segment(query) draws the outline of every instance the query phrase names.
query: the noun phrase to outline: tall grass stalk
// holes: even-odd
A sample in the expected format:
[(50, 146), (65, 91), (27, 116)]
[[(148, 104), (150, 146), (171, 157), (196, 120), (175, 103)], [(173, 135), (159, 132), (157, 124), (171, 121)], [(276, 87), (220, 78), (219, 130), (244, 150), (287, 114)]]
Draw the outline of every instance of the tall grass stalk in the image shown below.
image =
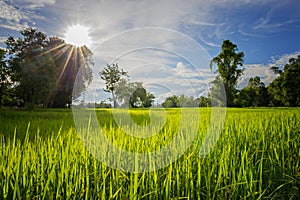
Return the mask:
[[(197, 138), (189, 149), (180, 158), (163, 169), (141, 173), (130, 173), (110, 168), (93, 157), (83, 144), (74, 126), (72, 116), (69, 110), (61, 111), (56, 110), (27, 112), (21, 111), (1, 111), (0, 140), (0, 199), (266, 199), (299, 199), (300, 183), (300, 109), (228, 109), (226, 121), (219, 139), (211, 152), (204, 157), (199, 157), (199, 151), (208, 126), (210, 116), (208, 110), (200, 109), (201, 119)], [(98, 110), (97, 114), (100, 123), (109, 139), (121, 148), (131, 151), (144, 152), (156, 151), (166, 145), (175, 136), (181, 117), (177, 109), (169, 109), (166, 124), (158, 135), (144, 141), (127, 135), (116, 125), (109, 110)], [(146, 110), (133, 110), (135, 116), (147, 116)], [(183, 130), (187, 134), (182, 138), (189, 137), (188, 130)], [(198, 124), (191, 117), (190, 123)], [(135, 167), (142, 167), (137, 161)], [(120, 114), (128, 111), (118, 110)], [(142, 125), (143, 117), (134, 120), (141, 120)], [(155, 114), (160, 115), (160, 110)]]

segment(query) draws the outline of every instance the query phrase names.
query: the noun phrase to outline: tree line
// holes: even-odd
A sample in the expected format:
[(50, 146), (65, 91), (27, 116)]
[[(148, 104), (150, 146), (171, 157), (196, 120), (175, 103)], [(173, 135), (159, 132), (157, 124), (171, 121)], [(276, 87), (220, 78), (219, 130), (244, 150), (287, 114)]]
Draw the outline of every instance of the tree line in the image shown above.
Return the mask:
[[(212, 81), (212, 86), (210, 96), (214, 98), (221, 105), (225, 103), (223, 106), (235, 107), (280, 106), (292, 106), (290, 107), (300, 106), (300, 55), (295, 58), (291, 58), (282, 70), (274, 66), (270, 68), (279, 76), (267, 87), (265, 85), (258, 76), (250, 78), (247, 86), (239, 91), (236, 87), (238, 79), (242, 76), (243, 70), (244, 52), (238, 52), (237, 45), (233, 44), (230, 40), (223, 40), (221, 53), (211, 60), (211, 68), (216, 64), (218, 75), (214, 81)], [(227, 99), (224, 101), (224, 96)]]
[[(0, 106), (11, 106), (25, 107), (31, 109), (36, 107), (51, 108), (57, 108), (70, 107), (73, 99), (78, 98), (87, 87), (92, 80), (92, 71), (90, 67), (94, 65), (92, 59), (93, 53), (86, 46), (78, 47), (68, 44), (62, 39), (58, 37), (47, 37), (47, 35), (32, 28), (28, 28), (21, 31), (21, 37), (17, 38), (9, 37), (5, 42), (7, 46), (5, 50), (0, 48)], [(243, 74), (244, 52), (238, 52), (237, 45), (233, 44), (230, 40), (223, 40), (221, 51), (216, 57), (211, 60), (210, 66), (211, 70), (215, 70), (217, 74), (216, 78), (211, 83), (210, 93), (207, 97), (201, 96), (196, 98), (183, 95), (174, 95), (166, 98), (161, 105), (165, 107), (205, 107), (214, 104), (231, 107), (284, 106), (300, 106), (300, 55), (296, 58), (291, 58), (284, 68), (270, 67), (279, 76), (272, 83), (267, 86), (257, 76), (249, 79), (248, 85), (241, 90), (237, 89), (237, 84), (238, 80)], [(99, 72), (100, 77), (105, 83), (104, 91), (111, 94), (110, 100), (114, 107), (147, 108), (153, 106), (155, 98), (153, 94), (146, 90), (142, 82), (130, 82), (128, 72), (126, 72), (117, 64), (108, 64), (104, 69)], [(99, 107), (113, 107), (103, 101), (99, 104), (95, 105)]]
[[(175, 95), (166, 98), (166, 99), (162, 104), (163, 107), (192, 107), (189, 105), (204, 107), (212, 105), (212, 100), (214, 105), (233, 107), (265, 107), (270, 106), (274, 107), (279, 106), (286, 106), (295, 107), (300, 106), (300, 55), (295, 58), (291, 58), (282, 70), (274, 66), (269, 69), (279, 76), (267, 86), (261, 81), (260, 77), (256, 76), (250, 78), (247, 86), (240, 90), (237, 89), (238, 80), (243, 74), (244, 52), (238, 52), (237, 45), (233, 44), (230, 40), (223, 40), (221, 52), (216, 57), (211, 60), (210, 66), (212, 70), (215, 65), (216, 67), (217, 76), (211, 83), (210, 93), (209, 93), (208, 97), (201, 96), (200, 98), (193, 99), (193, 97), (187, 97), (183, 95), (179, 96)], [(186, 102), (190, 102), (187, 105)]]

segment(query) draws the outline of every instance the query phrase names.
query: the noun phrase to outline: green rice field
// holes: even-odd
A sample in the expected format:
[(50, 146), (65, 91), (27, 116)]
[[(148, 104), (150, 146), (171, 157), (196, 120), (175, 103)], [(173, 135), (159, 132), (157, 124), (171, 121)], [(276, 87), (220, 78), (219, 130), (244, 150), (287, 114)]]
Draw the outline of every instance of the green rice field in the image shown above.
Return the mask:
[[(198, 124), (196, 138), (184, 154), (172, 163), (160, 169), (138, 173), (127, 172), (112, 168), (101, 162), (88, 151), (76, 129), (73, 118), (72, 110), (65, 109), (59, 110), (36, 110), (32, 111), (12, 110), (0, 110), (0, 199), (139, 199), (285, 199), (300, 199), (300, 108), (227, 108), (226, 119), (219, 138), (211, 152), (204, 156), (199, 156), (200, 148), (211, 118), (209, 108), (196, 109), (185, 109), (191, 113), (200, 111), (200, 120), (191, 116), (187, 120), (191, 127)], [(166, 145), (177, 135), (181, 121), (181, 109), (154, 109), (153, 114), (158, 119), (164, 115), (166, 119), (158, 133), (151, 137), (144, 139), (130, 136), (118, 126), (110, 109), (100, 109), (95, 111), (99, 123), (108, 139), (114, 144), (131, 152), (147, 152), (159, 150)], [(131, 120), (140, 127), (145, 126), (151, 122), (148, 110), (129, 110), (116, 109), (114, 115), (122, 116), (126, 112), (130, 112)], [(183, 140), (190, 138), (188, 126), (181, 131), (185, 134)], [(128, 127), (129, 131), (140, 133), (133, 127)], [(123, 162), (120, 157), (116, 162)]]

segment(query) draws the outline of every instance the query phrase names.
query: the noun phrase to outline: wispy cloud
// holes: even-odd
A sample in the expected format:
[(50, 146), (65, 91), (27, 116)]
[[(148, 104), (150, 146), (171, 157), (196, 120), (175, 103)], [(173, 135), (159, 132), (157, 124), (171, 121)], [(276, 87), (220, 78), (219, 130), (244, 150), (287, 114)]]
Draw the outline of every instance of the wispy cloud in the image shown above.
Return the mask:
[(284, 65), (288, 63), (290, 58), (296, 58), (299, 54), (300, 56), (300, 51), (296, 51), (296, 52), (290, 54), (286, 54), (279, 56), (274, 56), (271, 58), (272, 60), (271, 64), (269, 64), (270, 68), (272, 66), (280, 67), (278, 68), (283, 69)]
[(8, 4), (4, 1), (0, 1), (0, 11), (1, 15), (0, 18), (4, 19), (10, 22), (15, 22), (13, 23), (18, 24), (22, 21), (20, 20), (28, 20), (29, 18), (26, 14), (25, 12), (20, 9), (18, 9)]
[(28, 9), (33, 10), (37, 8), (46, 7), (44, 6), (52, 5), (56, 3), (56, 0), (14, 0), (13, 2), (15, 6), (25, 8), (23, 9)]
[[(298, 2), (288, 1), (282, 1), (278, 2), (275, 3), (277, 4), (273, 4), (266, 13), (254, 22), (254, 24), (253, 29), (258, 31), (262, 30), (270, 32), (275, 32), (279, 31), (283, 29), (287, 26), (299, 22), (300, 19), (298, 14), (299, 9), (299, 5)], [(286, 13), (282, 16), (281, 13)], [(280, 16), (280, 18), (277, 17)]]
[[(7, 38), (5, 37), (0, 37), (0, 43), (6, 41)], [(0, 48), (1, 48), (1, 47), (0, 46)]]
[(33, 26), (36, 24), (35, 20), (45, 20), (44, 16), (37, 14), (34, 10), (45, 6), (54, 4), (56, 0), (26, 0), (22, 1), (19, 0), (15, 1), (0, 1), (0, 27), (11, 30), (19, 31), (29, 26)]

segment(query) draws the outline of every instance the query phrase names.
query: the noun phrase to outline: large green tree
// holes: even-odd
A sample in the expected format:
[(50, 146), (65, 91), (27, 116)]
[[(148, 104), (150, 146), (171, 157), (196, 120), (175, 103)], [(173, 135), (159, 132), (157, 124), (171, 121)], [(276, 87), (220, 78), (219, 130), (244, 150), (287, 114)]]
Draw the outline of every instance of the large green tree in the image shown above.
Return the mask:
[(212, 83), (213, 87), (211, 91), (212, 92), (211, 96), (215, 99), (221, 102), (223, 101), (222, 86), (223, 84), (226, 96), (227, 106), (234, 106), (234, 99), (236, 92), (236, 86), (238, 79), (243, 73), (243, 69), (242, 69), (244, 58), (244, 52), (237, 52), (238, 50), (237, 45), (233, 44), (230, 40), (224, 40), (222, 44), (222, 49), (220, 54), (211, 60), (210, 67), (213, 68), (213, 64), (217, 64), (217, 70), (218, 74), (216, 78)]
[(11, 82), (10, 77), (11, 71), (9, 67), (7, 65), (5, 57), (6, 56), (6, 52), (5, 50), (0, 48), (0, 106), (1, 108), (4, 99), (9, 99), (9, 90), (11, 86)]
[[(85, 47), (74, 47), (76, 46), (66, 44), (62, 39), (55, 37), (48, 38), (45, 34), (32, 28), (28, 28), (21, 31), (22, 37), (16, 39), (10, 36), (6, 41), (9, 57), (10, 55), (9, 64), (12, 70), (12, 75), (11, 79), (15, 82), (15, 90), (20, 100), (31, 107), (38, 105), (45, 107), (63, 107), (71, 105), (72, 99), (77, 98), (90, 82), (92, 78), (92, 72), (89, 66), (93, 64), (91, 60), (92, 52)], [(77, 75), (77, 79), (76, 88), (74, 88), (74, 83)]]
[(18, 91), (18, 95), (24, 102), (27, 106), (33, 107), (37, 104), (47, 105), (50, 99), (50, 95), (54, 89), (54, 85), (53, 81), (55, 77), (56, 72), (56, 68), (54, 63), (49, 54), (44, 53), (49, 43), (49, 41), (46, 36), (46, 35), (31, 28), (21, 30), (22, 37), (17, 39), (10, 37), (6, 40), (7, 47), (10, 58), (9, 63), (13, 74), (11, 78), (16, 84), (16, 91)]
[(279, 73), (279, 77), (274, 80), (269, 86), (268, 89), (269, 93), (272, 98), (271, 102), (273, 106), (274, 105), (295, 106), (300, 106), (300, 87), (299, 89), (300, 81), (300, 56), (299, 54), (297, 58), (290, 58), (289, 63), (285, 65), (283, 71), (278, 69), (279, 68), (272, 68), (275, 72)]
[(117, 101), (118, 97), (117, 97), (115, 92), (118, 86), (122, 81), (124, 78), (128, 77), (128, 73), (126, 72), (117, 65), (119, 64), (107, 64), (107, 66), (100, 72), (99, 72), (101, 79), (105, 81), (105, 87), (104, 91), (112, 94), (112, 99), (114, 108), (118, 107), (117, 106)]
[(235, 101), (235, 104), (238, 106), (246, 107), (255, 106), (255, 107), (262, 106), (267, 106), (268, 104), (269, 97), (268, 96), (267, 88), (266, 88), (264, 83), (262, 82), (258, 76), (257, 76), (253, 78), (251, 77), (249, 80), (248, 86), (247, 86), (240, 91), (239, 92)]

